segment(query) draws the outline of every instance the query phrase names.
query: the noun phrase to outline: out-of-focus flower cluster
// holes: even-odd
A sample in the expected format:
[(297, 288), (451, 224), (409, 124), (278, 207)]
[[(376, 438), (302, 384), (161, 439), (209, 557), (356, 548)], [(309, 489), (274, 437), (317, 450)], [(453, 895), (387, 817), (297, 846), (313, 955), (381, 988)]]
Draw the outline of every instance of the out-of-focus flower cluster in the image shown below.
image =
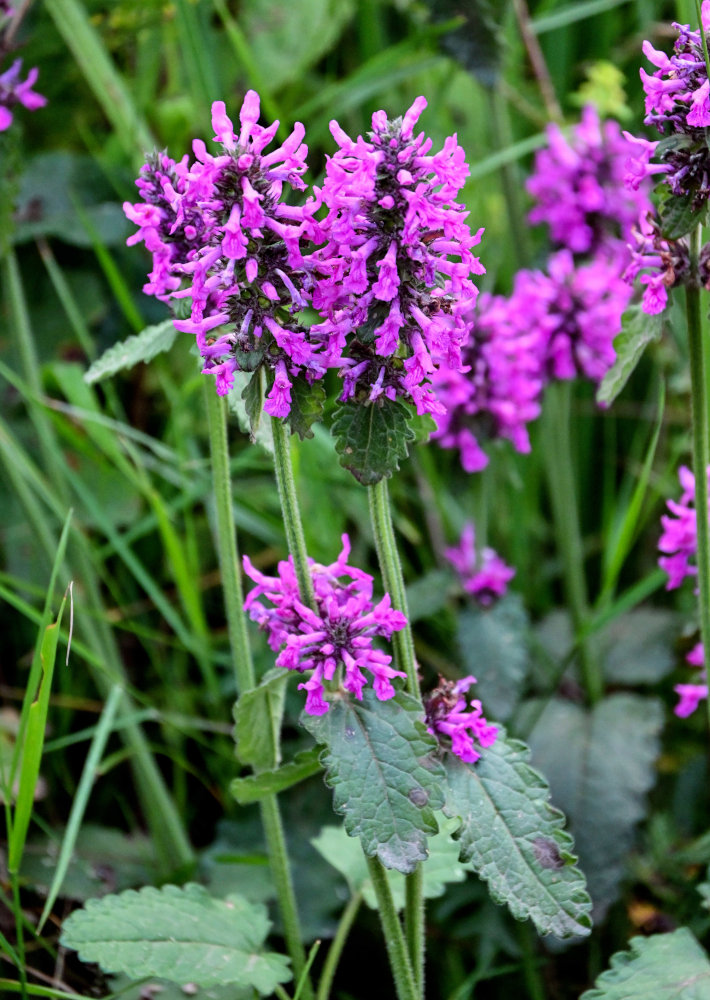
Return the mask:
[(481, 703), (478, 699), (468, 699), (466, 695), (469, 689), (476, 681), (475, 677), (468, 676), (456, 682), (440, 677), (438, 686), (423, 698), (426, 721), (429, 732), (442, 742), (445, 747), (466, 762), (473, 763), (480, 758), (479, 747), (484, 749), (492, 746), (498, 736), (498, 727), (488, 722), (483, 715)]
[(488, 607), (505, 594), (509, 582), (515, 575), (515, 570), (504, 562), (492, 548), (484, 547), (480, 552), (476, 552), (474, 524), (469, 521), (463, 529), (458, 546), (445, 549), (444, 554), (458, 574), (463, 588), (469, 594), (482, 606)]
[(375, 605), (372, 600), (373, 578), (365, 572), (346, 564), (351, 549), (348, 535), (342, 535), (343, 549), (337, 560), (327, 567), (309, 560), (317, 608), (311, 609), (301, 601), (296, 574), (291, 558), (278, 564), (278, 576), (266, 576), (254, 567), (248, 557), (243, 559), (245, 571), (256, 585), (246, 597), (244, 608), (266, 633), (271, 649), (280, 651), (276, 661), (276, 665), (301, 672), (312, 670), (310, 678), (298, 686), (307, 692), (305, 709), (308, 714), (321, 715), (329, 710), (325, 695), (325, 683), (335, 681), (338, 668), (344, 669), (340, 686), (360, 700), (370, 674), (375, 692), (379, 700), (388, 700), (396, 694), (392, 679), (407, 676), (390, 666), (392, 657), (373, 646), (373, 639), (378, 636), (388, 640), (407, 624), (405, 616), (392, 608), (390, 598), (387, 594)]
[[(682, 489), (680, 501), (668, 500), (667, 507), (670, 513), (661, 517), (662, 533), (657, 546), (663, 555), (659, 558), (659, 565), (668, 575), (666, 590), (674, 589), (680, 586), (687, 577), (697, 576), (697, 512), (695, 506), (695, 480), (692, 471), (684, 466), (679, 469), (679, 478)], [(682, 718), (690, 715), (696, 708), (700, 700), (708, 696), (707, 683), (701, 684), (682, 684), (675, 687), (680, 699), (674, 713)], [(705, 678), (703, 645), (699, 642), (686, 657), (688, 663), (702, 670)], [(710, 483), (710, 467), (707, 477)]]
[[(46, 98), (32, 89), (40, 72), (36, 67), (31, 69), (23, 81), (22, 76), (22, 59), (17, 58), (4, 72), (0, 72), (0, 132), (7, 130), (12, 123), (15, 108), (19, 105), (31, 110), (35, 110), (46, 105)], [(9, 47), (6, 41), (7, 28), (16, 10), (7, 0), (0, 0), (0, 57), (4, 56)]]

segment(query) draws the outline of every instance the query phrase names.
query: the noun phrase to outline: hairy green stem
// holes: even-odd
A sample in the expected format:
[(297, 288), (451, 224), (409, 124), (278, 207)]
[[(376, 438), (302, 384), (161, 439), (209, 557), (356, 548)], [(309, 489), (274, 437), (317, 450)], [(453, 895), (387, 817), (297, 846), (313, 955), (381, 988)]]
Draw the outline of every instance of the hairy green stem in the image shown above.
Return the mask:
[[(216, 395), (211, 385), (205, 385), (219, 543), (217, 547), (237, 690), (240, 694), (255, 686), (255, 677), (247, 628), (236, 529), (233, 512), (228, 438), (226, 401)], [(306, 957), (300, 934), (300, 924), (283, 826), (277, 799), (274, 795), (266, 798), (260, 804), (262, 822), (288, 950), (293, 964), (295, 979), (299, 978), (306, 967)], [(313, 988), (307, 976), (302, 991), (303, 1000), (314, 1000)]]
[(341, 916), (335, 935), (330, 946), (323, 966), (316, 996), (316, 1000), (329, 1000), (333, 981), (346, 941), (362, 902), (362, 895), (358, 892), (351, 897)]
[(315, 600), (312, 580), (308, 563), (305, 540), (294, 478), (289, 431), (284, 421), (273, 417), (271, 423), (274, 448), (274, 462), (288, 548), (293, 560), (301, 598), (304, 604), (315, 607)]
[(405, 936), (418, 994), (424, 997), (425, 967), (425, 907), (423, 889), (423, 866), (420, 862), (411, 874), (407, 875), (405, 879), (405, 901), (404, 922)]
[[(708, 477), (707, 470), (710, 463), (710, 445), (708, 427), (708, 370), (707, 347), (702, 328), (698, 266), (702, 230), (698, 226), (690, 238), (690, 275), (686, 290), (686, 306), (691, 382), (691, 405), (693, 468), (695, 480), (695, 507), (697, 514), (697, 552), (699, 616), (702, 642), (705, 650), (710, 650), (710, 534), (708, 522)], [(710, 697), (706, 702), (710, 720)]]
[[(582, 539), (579, 521), (579, 510), (575, 487), (570, 427), (571, 409), (571, 385), (567, 381), (548, 389), (544, 414), (545, 445), (543, 450), (555, 531), (557, 552), (562, 563), (565, 592), (576, 637), (581, 637), (587, 623), (589, 610)], [(603, 679), (589, 640), (580, 640), (579, 648), (583, 683), (590, 702), (595, 704), (603, 695)]]
[(368, 857), (367, 862), (370, 876), (378, 902), (379, 913), (384, 935), (391, 968), (393, 973), (398, 1000), (420, 1000), (422, 995), (417, 987), (407, 947), (399, 918), (397, 914), (385, 869), (377, 859)]

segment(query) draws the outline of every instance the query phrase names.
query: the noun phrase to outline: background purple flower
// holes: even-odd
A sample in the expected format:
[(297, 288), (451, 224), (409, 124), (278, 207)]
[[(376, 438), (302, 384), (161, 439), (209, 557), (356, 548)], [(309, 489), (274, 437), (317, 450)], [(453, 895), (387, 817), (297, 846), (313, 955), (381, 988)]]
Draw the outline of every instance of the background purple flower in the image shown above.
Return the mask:
[(659, 559), (659, 565), (668, 575), (666, 590), (678, 588), (687, 576), (697, 576), (697, 566), (693, 563), (697, 555), (697, 516), (695, 508), (695, 482), (693, 472), (683, 465), (679, 470), (679, 478), (682, 489), (682, 493), (679, 501), (669, 499), (666, 504), (670, 513), (661, 517), (662, 533), (658, 543), (659, 552), (665, 553)]
[[(315, 595), (316, 611), (308, 607), (300, 601), (296, 575), (291, 557), (278, 564), (278, 576), (269, 578), (256, 569), (247, 557), (243, 559), (245, 572), (257, 585), (247, 595), (244, 606), (253, 620), (266, 631), (271, 649), (280, 650), (276, 665), (301, 672), (312, 670), (312, 676), (298, 687), (307, 691), (305, 710), (309, 714), (321, 715), (328, 711), (324, 683), (334, 681), (338, 667), (343, 667), (342, 688), (360, 699), (369, 673), (377, 697), (384, 701), (396, 695), (391, 679), (407, 675), (389, 666), (393, 657), (372, 646), (373, 639), (378, 636), (390, 640), (393, 633), (402, 629), (407, 623), (404, 614), (391, 608), (391, 600), (387, 593), (377, 605), (372, 602), (372, 576), (346, 564), (351, 545), (347, 535), (342, 535), (343, 549), (337, 560), (327, 567), (309, 560)], [(270, 602), (271, 607), (260, 601), (263, 596)]]
[(4, 131), (9, 128), (13, 120), (13, 110), (18, 104), (30, 110), (35, 110), (46, 105), (47, 101), (45, 97), (32, 89), (39, 75), (39, 71), (36, 67), (30, 70), (25, 80), (21, 80), (22, 66), (22, 59), (16, 59), (8, 69), (0, 75), (0, 132)]
[(488, 606), (505, 594), (508, 584), (515, 574), (515, 570), (504, 562), (493, 549), (486, 547), (477, 553), (475, 543), (475, 529), (472, 522), (468, 522), (462, 532), (459, 545), (445, 549), (444, 555), (457, 571), (464, 590), (471, 595), (483, 606)]

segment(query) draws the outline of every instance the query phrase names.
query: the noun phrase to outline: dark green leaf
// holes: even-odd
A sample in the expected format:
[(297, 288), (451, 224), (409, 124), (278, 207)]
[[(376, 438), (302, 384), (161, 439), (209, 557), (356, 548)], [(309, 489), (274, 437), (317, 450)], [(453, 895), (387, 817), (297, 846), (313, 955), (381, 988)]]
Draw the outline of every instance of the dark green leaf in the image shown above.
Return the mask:
[(234, 708), (236, 748), (238, 757), (241, 762), (252, 766), (256, 772), (271, 770), (280, 765), (280, 730), (284, 704), (286, 684), (289, 676), (288, 672), (280, 668), (274, 668), (266, 674), (257, 687), (246, 691), (239, 697)]
[(616, 359), (613, 365), (606, 373), (597, 391), (596, 399), (599, 404), (607, 406), (613, 402), (622, 390), (638, 364), (647, 346), (660, 339), (663, 331), (664, 321), (662, 314), (649, 315), (644, 312), (640, 304), (634, 304), (627, 309), (622, 319), (622, 329), (614, 340)]
[(399, 461), (408, 455), (408, 445), (415, 436), (409, 425), (410, 410), (398, 400), (381, 399), (376, 402), (362, 405), (347, 403), (336, 411), (332, 429), (341, 463), (362, 485), (373, 485), (384, 477), (388, 477), (399, 468)]
[[(447, 21), (460, 16), (462, 22), (460, 26), (442, 36), (441, 43), (444, 50), (483, 85), (491, 88), (495, 86), (499, 76), (502, 57), (502, 34), (493, 12), (493, 7), (489, 0), (427, 0), (434, 22)], [(503, 16), (498, 4), (498, 17)]]
[(438, 745), (426, 731), (421, 704), (401, 691), (392, 699), (380, 702), (371, 688), (365, 688), (362, 702), (344, 697), (334, 698), (327, 713), (321, 716), (302, 716), (303, 723), (319, 744), (326, 745), (321, 760), (326, 769), (326, 782), (334, 790), (334, 811), (344, 816), (345, 828), (350, 836), (359, 836), (366, 855), (378, 857), (385, 867), (409, 874), (427, 855), (427, 838), (438, 831), (434, 811), (443, 805), (444, 770), (434, 755)]
[(293, 434), (297, 434), (301, 440), (313, 437), (312, 425), (322, 417), (326, 395), (324, 383), (320, 380), (310, 384), (303, 379), (299, 377), (294, 379), (291, 389), (291, 408), (287, 420)]
[(480, 697), (488, 712), (497, 719), (504, 721), (509, 717), (517, 704), (528, 670), (527, 640), (528, 618), (519, 595), (510, 594), (488, 609), (475, 608), (463, 612), (459, 617), (458, 644), (464, 672), (473, 674), (477, 679), (476, 697)]
[(264, 771), (259, 774), (233, 780), (230, 787), (231, 793), (240, 805), (258, 801), (269, 795), (278, 793), (321, 771), (319, 750), (313, 748), (299, 753), (290, 761), (278, 769)]
[(462, 825), (457, 835), (461, 848), (461, 858), (488, 884), (491, 895), (497, 902), (506, 904), (516, 919), (532, 919), (540, 933), (567, 937), (587, 934), (591, 925), (589, 914), (591, 902), (587, 893), (583, 874), (575, 866), (572, 837), (563, 828), (564, 816), (549, 803), (549, 789), (543, 777), (528, 765), (529, 750), (522, 742), (507, 739), (502, 732), (493, 746), (485, 750), (480, 760), (471, 766), (449, 754), (446, 764), (449, 781), (449, 794), (445, 810), (448, 815), (461, 817)]
[(666, 136), (658, 141), (654, 153), (654, 158), (662, 160), (666, 153), (682, 150), (689, 150), (696, 144), (696, 140), (692, 136), (677, 133)]
[(573, 832), (581, 865), (587, 877), (593, 901), (595, 919), (601, 919), (618, 895), (629, 853), (633, 845), (635, 827), (645, 814), (645, 795), (654, 783), (654, 763), (659, 750), (658, 738), (663, 718), (663, 708), (658, 700), (630, 694), (614, 694), (597, 703), (592, 710), (555, 698), (546, 706), (530, 736), (534, 764), (542, 769), (550, 783), (553, 800), (567, 815)]
[(704, 951), (687, 928), (680, 928), (672, 933), (654, 935), (648, 938), (636, 937), (629, 942), (630, 951), (616, 953), (611, 960), (611, 967), (599, 976), (593, 989), (586, 991), (579, 1000), (666, 1000), (706, 1000), (710, 995), (710, 963)]
[(265, 908), (236, 895), (220, 900), (212, 898), (202, 886), (191, 884), (181, 888), (168, 885), (159, 890), (151, 887), (89, 901), (84, 909), (75, 911), (63, 924), (62, 945), (77, 950), (83, 961), (96, 962), (107, 972), (124, 972), (132, 978), (158, 976), (176, 983), (209, 986), (232, 982), (242, 987), (250, 986), (264, 994), (271, 994), (276, 985), (291, 979), (286, 957), (261, 950), (270, 926)]
[(693, 207), (693, 195), (680, 196), (669, 193), (659, 206), (659, 214), (662, 236), (668, 240), (677, 240), (691, 232), (698, 224), (702, 222), (706, 214), (706, 206), (696, 211)]
[(130, 336), (125, 340), (113, 345), (92, 364), (84, 376), (86, 383), (93, 384), (124, 369), (132, 368), (140, 362), (148, 362), (158, 355), (171, 349), (177, 335), (172, 319), (166, 319), (160, 323), (146, 328), (139, 334)]

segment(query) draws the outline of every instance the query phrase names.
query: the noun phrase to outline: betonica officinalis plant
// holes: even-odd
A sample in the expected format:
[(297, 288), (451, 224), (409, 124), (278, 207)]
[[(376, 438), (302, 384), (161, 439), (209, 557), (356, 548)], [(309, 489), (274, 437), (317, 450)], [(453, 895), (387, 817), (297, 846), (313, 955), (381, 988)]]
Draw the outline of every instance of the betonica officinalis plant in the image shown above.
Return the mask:
[(6, 658), (25, 674), (0, 682), (0, 773), (7, 832), (0, 879), (0, 996), (319, 1000), (384, 996), (428, 1000), (699, 1000), (710, 995), (709, 694), (704, 652), (710, 631), (710, 453), (708, 385), (710, 2), (582, 4), (474, 1), (465, 11), (447, 3), (212, 0), (104, 8), (74, 0), (0, 5), (0, 258), (3, 279), (0, 590), (8, 609)]

